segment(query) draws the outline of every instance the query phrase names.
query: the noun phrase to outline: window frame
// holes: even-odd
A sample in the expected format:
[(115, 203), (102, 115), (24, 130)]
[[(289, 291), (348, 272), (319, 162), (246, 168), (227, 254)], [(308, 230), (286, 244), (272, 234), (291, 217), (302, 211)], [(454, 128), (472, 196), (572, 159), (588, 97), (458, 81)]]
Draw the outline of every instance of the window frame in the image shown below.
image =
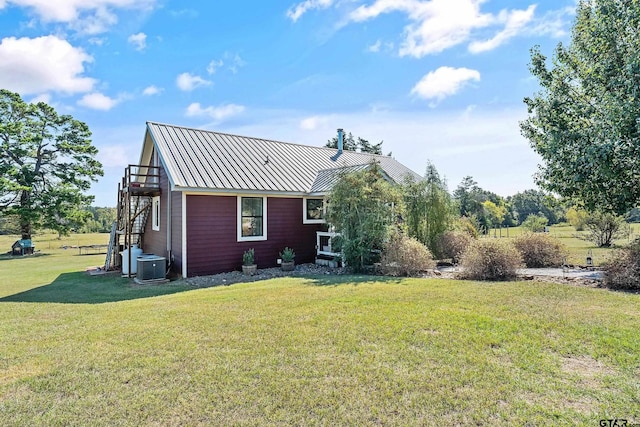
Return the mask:
[[(237, 195), (237, 242), (256, 241), (267, 241), (267, 197), (259, 195)], [(242, 200), (245, 198), (258, 198), (262, 199), (262, 236), (242, 236)]]
[[(327, 202), (326, 198), (322, 197), (303, 197), (303, 224), (326, 224), (326, 217), (325, 219), (326, 214)], [(323, 212), (323, 219), (310, 219), (307, 217), (308, 209), (308, 200), (322, 200), (323, 206), (322, 210)]]
[(152, 203), (151, 207), (152, 211), (152, 231), (160, 231), (161, 217), (160, 218), (161, 212), (161, 201), (160, 196), (153, 196), (152, 199)]

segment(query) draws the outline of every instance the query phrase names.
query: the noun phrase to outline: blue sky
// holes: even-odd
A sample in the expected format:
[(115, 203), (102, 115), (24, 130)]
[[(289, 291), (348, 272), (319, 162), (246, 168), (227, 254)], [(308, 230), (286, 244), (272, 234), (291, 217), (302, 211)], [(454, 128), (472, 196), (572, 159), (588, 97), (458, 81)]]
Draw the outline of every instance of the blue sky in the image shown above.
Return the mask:
[(138, 162), (147, 120), (312, 145), (323, 146), (339, 127), (373, 142), (384, 141), (383, 150), (420, 174), (431, 160), (453, 190), (467, 174), (473, 176), (481, 187), (505, 196), (534, 187), (533, 178), (539, 159), (519, 132), (518, 121), (527, 117), (522, 98), (534, 94), (538, 86), (528, 72), (529, 49), (536, 44), (550, 57), (557, 43), (568, 41), (576, 6), (576, 0), (513, 1), (499, 0), (336, 0), (212, 2), (151, 0), (0, 0), (0, 87), (20, 93), (28, 101), (43, 100), (89, 125), (106, 175), (91, 187), (98, 206), (115, 206), (117, 185), (127, 164)]

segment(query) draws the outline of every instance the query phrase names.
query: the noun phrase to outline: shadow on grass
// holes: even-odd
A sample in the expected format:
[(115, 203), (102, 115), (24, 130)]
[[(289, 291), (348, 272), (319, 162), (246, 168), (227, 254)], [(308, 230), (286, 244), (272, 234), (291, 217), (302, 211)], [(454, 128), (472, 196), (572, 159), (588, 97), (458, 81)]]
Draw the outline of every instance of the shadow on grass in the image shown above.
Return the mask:
[(322, 276), (313, 276), (307, 277), (307, 284), (314, 286), (331, 286), (352, 285), (356, 286), (365, 283), (393, 283), (397, 284), (401, 283), (404, 278), (400, 277), (379, 276), (373, 275), (326, 275)]
[(2, 298), (0, 298), (0, 302), (21, 302), (87, 304), (96, 304), (146, 298), (177, 293), (194, 289), (183, 282), (171, 282), (164, 284), (153, 285), (149, 284), (143, 285), (136, 284), (128, 279), (117, 276), (90, 276), (83, 272), (61, 273), (52, 283), (38, 287)]
[(12, 255), (9, 253), (0, 254), (0, 262), (5, 261), (16, 261), (28, 259), (32, 258), (45, 257), (51, 255), (47, 253), (40, 253), (38, 252), (34, 254), (20, 255)]

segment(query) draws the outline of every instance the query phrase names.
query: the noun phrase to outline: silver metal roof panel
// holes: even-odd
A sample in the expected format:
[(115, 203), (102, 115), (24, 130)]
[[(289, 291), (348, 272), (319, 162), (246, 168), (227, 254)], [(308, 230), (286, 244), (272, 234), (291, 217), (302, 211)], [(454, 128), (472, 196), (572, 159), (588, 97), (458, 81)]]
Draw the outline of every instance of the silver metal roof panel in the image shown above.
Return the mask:
[(171, 180), (176, 187), (195, 190), (250, 191), (259, 191), (293, 193), (317, 193), (328, 192), (334, 183), (337, 169), (346, 168), (360, 170), (375, 160), (392, 180), (400, 184), (408, 174), (420, 180), (420, 176), (391, 157), (346, 151), (338, 153), (336, 149), (301, 145), (278, 141), (234, 135), (211, 131), (157, 123), (148, 121), (147, 129), (163, 161)]

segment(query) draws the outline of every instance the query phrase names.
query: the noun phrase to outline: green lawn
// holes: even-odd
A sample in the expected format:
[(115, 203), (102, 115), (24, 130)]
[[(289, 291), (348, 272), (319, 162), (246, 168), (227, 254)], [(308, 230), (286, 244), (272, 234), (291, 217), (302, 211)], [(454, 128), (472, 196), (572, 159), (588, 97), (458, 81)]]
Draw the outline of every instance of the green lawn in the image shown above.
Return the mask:
[[(592, 258), (594, 265), (599, 266), (605, 263), (612, 255), (616, 248), (626, 245), (634, 239), (640, 234), (640, 224), (631, 224), (632, 230), (632, 234), (626, 238), (615, 241), (613, 248), (599, 248), (585, 237), (589, 234), (585, 231), (577, 232), (574, 227), (567, 224), (553, 225), (550, 228), (549, 234), (554, 237), (558, 238), (566, 247), (568, 251), (567, 263), (575, 265), (585, 265), (587, 254), (591, 251)], [(513, 238), (518, 236), (527, 231), (521, 227), (513, 227), (513, 228), (498, 230), (500, 229), (492, 229), (489, 237)]]
[(0, 425), (504, 425), (597, 425), (601, 418), (624, 418), (640, 423), (640, 295), (536, 282), (483, 283), (432, 279), (385, 279), (353, 276), (339, 277), (288, 278), (206, 289), (192, 289), (180, 281), (160, 286), (139, 286), (118, 277), (90, 277), (81, 272), (85, 265), (99, 264), (104, 256), (79, 256), (65, 250), (36, 257), (0, 259)]

